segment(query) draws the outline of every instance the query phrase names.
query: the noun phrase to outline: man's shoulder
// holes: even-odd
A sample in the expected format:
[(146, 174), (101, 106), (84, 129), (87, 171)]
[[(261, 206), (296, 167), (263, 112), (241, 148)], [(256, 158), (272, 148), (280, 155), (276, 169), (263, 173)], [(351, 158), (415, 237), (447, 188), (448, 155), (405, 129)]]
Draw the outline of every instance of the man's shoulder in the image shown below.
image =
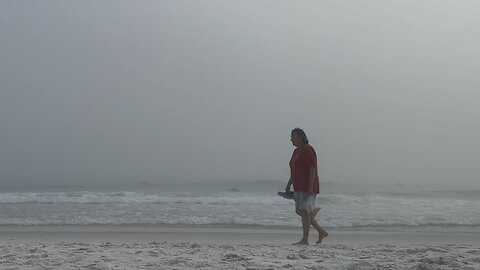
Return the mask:
[(306, 144), (304, 150), (304, 151), (309, 152), (315, 152), (315, 150), (312, 145), (308, 144)]

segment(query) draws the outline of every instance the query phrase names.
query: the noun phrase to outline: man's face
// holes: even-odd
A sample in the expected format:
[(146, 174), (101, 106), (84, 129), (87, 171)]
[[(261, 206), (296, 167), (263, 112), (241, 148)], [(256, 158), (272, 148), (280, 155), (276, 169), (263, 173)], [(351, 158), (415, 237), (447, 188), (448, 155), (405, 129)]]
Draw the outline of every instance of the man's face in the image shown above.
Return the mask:
[(302, 140), (300, 136), (298, 134), (294, 133), (292, 133), (291, 136), (291, 141), (293, 145), (297, 147), (301, 145), (302, 144)]

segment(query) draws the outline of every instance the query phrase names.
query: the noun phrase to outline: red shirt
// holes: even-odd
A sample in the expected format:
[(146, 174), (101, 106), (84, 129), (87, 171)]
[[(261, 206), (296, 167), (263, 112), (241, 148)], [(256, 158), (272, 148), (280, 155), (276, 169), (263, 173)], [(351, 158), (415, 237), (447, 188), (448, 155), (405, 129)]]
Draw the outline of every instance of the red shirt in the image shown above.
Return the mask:
[[(294, 151), (289, 164), (291, 172), (291, 176), (293, 180), (294, 191), (307, 192), (308, 190), (309, 172), (309, 168), (313, 167), (317, 168), (317, 159), (315, 151), (311, 145), (307, 144), (301, 147), (297, 147)], [(313, 186), (313, 192), (317, 194), (319, 193), (319, 178), (316, 170), (316, 175), (314, 179)]]

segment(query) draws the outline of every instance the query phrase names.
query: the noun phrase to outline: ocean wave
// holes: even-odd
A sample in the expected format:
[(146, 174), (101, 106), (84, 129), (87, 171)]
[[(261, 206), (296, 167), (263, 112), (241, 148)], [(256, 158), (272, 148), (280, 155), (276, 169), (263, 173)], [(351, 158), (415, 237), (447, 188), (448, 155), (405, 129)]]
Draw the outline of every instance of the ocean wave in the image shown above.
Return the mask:
[[(264, 226), (301, 226), (300, 219), (295, 214), (293, 201), (281, 198), (273, 194), (264, 194), (233, 192), (215, 193), (210, 195), (190, 193), (148, 193), (124, 191), (120, 192), (102, 192), (82, 191), (77, 192), (11, 193), (0, 193), (0, 225), (45, 225), (132, 224), (189, 225)], [(480, 216), (477, 211), (480, 207), (480, 200), (452, 196), (446, 197), (387, 196), (383, 194), (326, 194), (318, 197), (317, 202), (322, 208), (318, 217), (321, 224), (330, 228), (349, 228), (373, 226), (480, 226)]]
[(0, 204), (22, 204), (26, 203), (49, 204), (62, 204), (66, 203), (73, 204), (101, 204), (116, 203), (139, 204), (155, 204), (166, 203), (189, 204), (241, 204), (253, 200), (257, 203), (270, 203), (278, 198), (247, 194), (235, 193), (230, 194), (228, 193), (218, 194), (214, 196), (200, 196), (190, 193), (170, 193), (166, 195), (158, 194), (150, 194), (135, 192), (92, 192), (87, 191), (83, 192), (55, 192), (33, 193), (0, 193)]

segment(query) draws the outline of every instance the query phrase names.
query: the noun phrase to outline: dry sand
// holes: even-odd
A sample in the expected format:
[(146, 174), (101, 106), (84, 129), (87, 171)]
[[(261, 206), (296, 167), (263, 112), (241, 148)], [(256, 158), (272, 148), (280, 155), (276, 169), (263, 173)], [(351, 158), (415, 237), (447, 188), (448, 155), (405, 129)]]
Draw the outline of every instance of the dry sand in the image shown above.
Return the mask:
[(0, 269), (183, 269), (369, 269), (460, 269), (465, 270), (480, 269), (480, 234), (476, 232), (440, 231), (434, 232), (411, 232), (405, 229), (394, 232), (366, 231), (330, 231), (330, 235), (321, 245), (314, 245), (317, 235), (313, 231), (310, 237), (311, 246), (294, 246), (290, 244), (300, 239), (300, 229), (296, 230), (252, 228), (247, 229), (233, 228), (220, 228), (133, 226), (101, 226), (8, 226), (0, 227)]

